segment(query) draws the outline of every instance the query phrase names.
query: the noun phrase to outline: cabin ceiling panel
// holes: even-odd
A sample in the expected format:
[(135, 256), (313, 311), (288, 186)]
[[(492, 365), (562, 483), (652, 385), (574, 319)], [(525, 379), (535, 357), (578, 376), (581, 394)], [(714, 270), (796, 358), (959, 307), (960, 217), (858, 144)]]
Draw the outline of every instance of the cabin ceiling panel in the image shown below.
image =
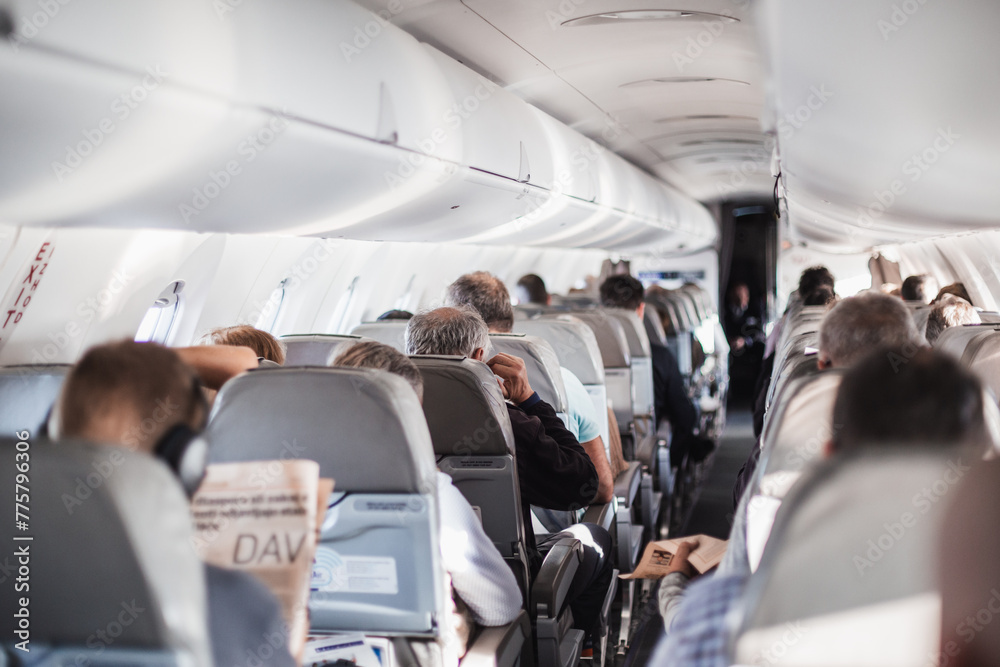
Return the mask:
[(987, 1), (954, 3), (874, 1), (764, 0), (758, 16), (770, 74), (773, 112), (767, 122), (775, 132), (793, 225), (814, 236), (835, 223), (847, 245), (853, 236), (883, 243), (900, 242), (923, 236), (994, 227), (1000, 222), (1000, 161), (1000, 131), (995, 112), (1000, 106), (1000, 46), (995, 37), (1000, 24), (1000, 3)]

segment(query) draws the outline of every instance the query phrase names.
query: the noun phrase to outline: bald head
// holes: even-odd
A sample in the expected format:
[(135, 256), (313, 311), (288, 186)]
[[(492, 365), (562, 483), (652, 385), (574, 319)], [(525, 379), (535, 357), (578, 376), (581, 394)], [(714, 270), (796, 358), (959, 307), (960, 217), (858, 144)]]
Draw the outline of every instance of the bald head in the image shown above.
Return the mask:
[(489, 343), (489, 334), (488, 327), (479, 313), (467, 306), (460, 307), (444, 307), (420, 313), (409, 320), (405, 334), (407, 353), (413, 355), (458, 355), (478, 359)]
[(847, 367), (852, 365), (860, 358), (881, 346), (904, 347), (925, 346), (926, 342), (915, 326), (909, 311), (901, 300), (884, 294), (870, 292), (842, 300), (828, 311), (821, 323), (819, 334), (819, 362), (822, 367)]
[(508, 333), (512, 330), (514, 318), (509, 292), (501, 280), (488, 272), (480, 271), (463, 275), (448, 287), (445, 301), (448, 306), (468, 306), (478, 312), (491, 332)]

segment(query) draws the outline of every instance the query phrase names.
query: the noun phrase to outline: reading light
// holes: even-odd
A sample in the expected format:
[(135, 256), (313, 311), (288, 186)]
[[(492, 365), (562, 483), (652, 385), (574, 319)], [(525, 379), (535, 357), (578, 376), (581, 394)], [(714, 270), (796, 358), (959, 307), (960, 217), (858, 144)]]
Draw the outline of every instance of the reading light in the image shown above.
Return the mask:
[(740, 22), (740, 19), (726, 15), (708, 12), (685, 10), (623, 10), (625, 11), (609, 12), (589, 15), (575, 18), (564, 21), (561, 25), (567, 27), (576, 27), (592, 25), (600, 25), (633, 21), (695, 20), (714, 20), (729, 23)]

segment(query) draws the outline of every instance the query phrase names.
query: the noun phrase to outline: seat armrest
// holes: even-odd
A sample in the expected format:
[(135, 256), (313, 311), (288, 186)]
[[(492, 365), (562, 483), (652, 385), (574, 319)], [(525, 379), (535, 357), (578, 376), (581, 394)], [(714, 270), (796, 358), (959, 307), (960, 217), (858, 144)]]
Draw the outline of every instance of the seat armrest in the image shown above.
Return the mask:
[(617, 498), (612, 498), (612, 502), (588, 506), (582, 518), (582, 522), (594, 524), (610, 532), (617, 510)]
[(460, 662), (460, 667), (512, 667), (518, 663), (525, 645), (531, 635), (531, 628), (530, 621), (526, 612), (522, 610), (515, 620), (504, 626), (483, 628)]
[(618, 475), (614, 483), (614, 496), (627, 507), (631, 507), (640, 487), (641, 475), (641, 463), (633, 461), (628, 463), (628, 467)]
[(583, 558), (583, 545), (578, 539), (566, 537), (559, 540), (547, 554), (533, 585), (531, 599), (535, 609), (536, 618), (555, 618), (562, 608), (568, 594), (569, 588)]

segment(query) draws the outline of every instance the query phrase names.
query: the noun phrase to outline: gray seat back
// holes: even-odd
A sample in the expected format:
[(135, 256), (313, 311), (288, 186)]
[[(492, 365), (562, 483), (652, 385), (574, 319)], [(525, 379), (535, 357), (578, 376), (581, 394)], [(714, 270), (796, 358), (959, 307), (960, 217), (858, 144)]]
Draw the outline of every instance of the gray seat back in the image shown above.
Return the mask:
[(48, 415), (59, 395), (63, 382), (72, 366), (62, 364), (44, 364), (40, 365), (19, 365), (0, 368), (0, 432), (9, 437), (14, 431), (29, 430), (32, 436), (40, 433)]
[(565, 415), (569, 411), (567, 395), (560, 368), (558, 356), (552, 346), (542, 338), (521, 333), (502, 334), (498, 333), (490, 333), (490, 340), (495, 350), (499, 353), (509, 354), (522, 359), (526, 366), (529, 382), (540, 398), (550, 404), (556, 412)]
[(374, 568), (382, 580), (377, 590), (368, 590), (344, 574), (310, 593), (311, 628), (318, 632), (347, 631), (410, 634), (433, 634), (440, 623), (443, 606), (439, 584), (443, 575), (439, 557), (435, 464), (430, 437), (417, 396), (404, 379), (386, 372), (351, 368), (285, 368), (254, 370), (230, 380), (218, 394), (207, 431), (210, 463), (284, 459), (308, 459), (319, 463), (321, 476), (335, 479), (335, 487), (321, 532), (316, 557), (317, 568), (347, 572), (351, 567)]
[(654, 412), (655, 399), (654, 395), (653, 374), (650, 343), (642, 321), (634, 311), (619, 309), (605, 309), (608, 315), (621, 323), (629, 348), (629, 352), (631, 359), (631, 378), (633, 386), (633, 411), (635, 415), (652, 416)]
[[(0, 596), (0, 612), (8, 620), (0, 639), (7, 646), (21, 640), (13, 635), (21, 596), (14, 592), (19, 550), (24, 550), (28, 559), (19, 561), (30, 568), (29, 613), (31, 655), (41, 654), (52, 664), (212, 665), (208, 632), (204, 568), (191, 546), (192, 533), (187, 499), (173, 474), (156, 459), (127, 450), (72, 442), (52, 443), (30, 437), (28, 446), (9, 440), (0, 441), (0, 472), (12, 487), (0, 499), (0, 509), (8, 519), (0, 528), (0, 538), (8, 545), (6, 567), (13, 567), (6, 583), (10, 592)], [(15, 456), (18, 451), (29, 454), (30, 504), (27, 510), (15, 506), (14, 480), (19, 472)], [(26, 511), (27, 530), (16, 530), (15, 510)]]
[(594, 406), (604, 442), (609, 443), (607, 408), (608, 403), (604, 369), (599, 346), (592, 330), (585, 323), (575, 316), (566, 314), (555, 317), (536, 318), (524, 321), (515, 321), (514, 329), (519, 332), (534, 335), (544, 339), (550, 343), (554, 349), (561, 365), (574, 374), (584, 386)]
[(996, 396), (1000, 395), (1000, 325), (967, 325), (945, 329), (933, 346), (959, 359), (962, 364), (977, 374), (983, 382)]
[[(745, 613), (736, 642), (735, 664), (752, 664), (765, 651), (772, 657), (768, 664), (789, 665), (817, 664), (815, 656), (822, 656), (823, 665), (918, 665), (938, 650), (940, 605), (935, 564), (945, 497), (967, 464), (957, 452), (923, 450), (900, 444), (899, 449), (873, 449), (837, 456), (801, 480), (782, 506), (758, 572), (750, 580), (744, 598)], [(799, 628), (794, 641), (787, 640), (789, 627)], [(773, 651), (779, 643), (785, 650)]]
[(514, 453), (514, 438), (506, 405), (494, 375), (484, 363), (461, 357), (429, 356), (411, 356), (421, 373), (424, 381), (424, 411), (440, 469), (451, 476), (457, 488), (482, 517), (484, 530), (504, 557), (522, 560), (525, 537)]
[(286, 347), (285, 366), (329, 366), (337, 355), (346, 348), (365, 339), (359, 336), (353, 335), (318, 334), (292, 334), (279, 337), (281, 341)]
[(408, 322), (399, 320), (368, 322), (360, 324), (351, 331), (351, 335), (371, 339), (390, 346), (405, 354), (405, 333)]
[(620, 321), (610, 316), (602, 310), (589, 310), (585, 311), (574, 311), (573, 315), (589, 326), (595, 335), (600, 350), (605, 371), (605, 383), (608, 399), (611, 404), (621, 431), (627, 432), (634, 420), (634, 400), (631, 376), (631, 356), (625, 331)]
[(659, 305), (648, 302), (644, 311), (643, 323), (648, 337), (651, 342), (657, 342), (662, 345), (665, 345), (667, 336), (657, 310)]

